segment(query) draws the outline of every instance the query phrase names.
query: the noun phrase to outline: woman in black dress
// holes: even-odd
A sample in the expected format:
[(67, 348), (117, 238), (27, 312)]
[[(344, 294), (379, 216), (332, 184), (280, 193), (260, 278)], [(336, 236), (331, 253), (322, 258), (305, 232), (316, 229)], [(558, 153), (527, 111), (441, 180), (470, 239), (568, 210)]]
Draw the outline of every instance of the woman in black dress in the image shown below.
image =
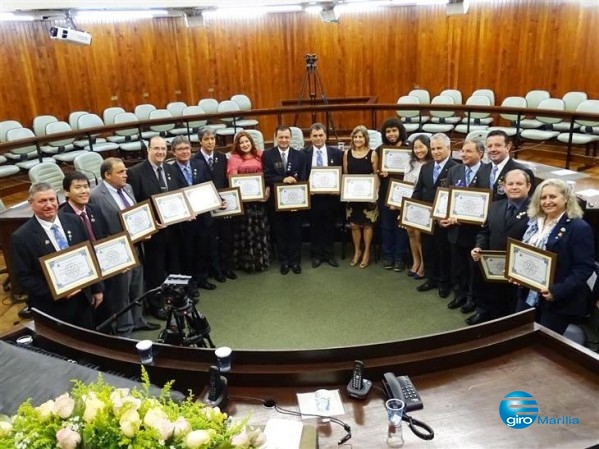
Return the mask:
[[(377, 220), (379, 212), (376, 201), (372, 203), (348, 202), (346, 210), (346, 217), (351, 226), (352, 238), (354, 246), (354, 255), (350, 265), (355, 266), (359, 264), (360, 268), (365, 268), (369, 265), (370, 257), (370, 251), (373, 235), (373, 227)], [(350, 148), (344, 153), (343, 170), (344, 174), (376, 174), (378, 170), (378, 157), (375, 151), (369, 149), (369, 135), (366, 127), (361, 125), (352, 130)], [(365, 243), (362, 251), (362, 239)]]

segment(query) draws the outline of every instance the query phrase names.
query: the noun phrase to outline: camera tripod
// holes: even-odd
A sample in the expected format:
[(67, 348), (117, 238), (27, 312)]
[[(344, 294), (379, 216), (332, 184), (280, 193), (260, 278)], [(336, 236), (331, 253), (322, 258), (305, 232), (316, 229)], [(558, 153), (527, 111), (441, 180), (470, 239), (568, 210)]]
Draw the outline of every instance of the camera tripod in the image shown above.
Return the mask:
[[(316, 106), (318, 93), (320, 93), (320, 102), (325, 105), (329, 104), (316, 64), (318, 57), (314, 54), (305, 54), (306, 72), (298, 98), (298, 106), (302, 106), (306, 93), (308, 93), (308, 101), (311, 106)], [(326, 111), (326, 121), (325, 126), (329, 135), (334, 135), (336, 140), (339, 140), (333, 118), (330, 111)], [(317, 112), (313, 110), (311, 116), (312, 123), (317, 123)], [(299, 113), (296, 113), (294, 120), (294, 126), (297, 126)]]
[(216, 348), (210, 337), (210, 325), (205, 315), (201, 314), (195, 307), (192, 301), (185, 295), (184, 302), (180, 305), (174, 305), (172, 298), (165, 297), (165, 306), (168, 310), (167, 317), (167, 327), (160, 334), (158, 340), (165, 343), (182, 346), (191, 346), (207, 348)]

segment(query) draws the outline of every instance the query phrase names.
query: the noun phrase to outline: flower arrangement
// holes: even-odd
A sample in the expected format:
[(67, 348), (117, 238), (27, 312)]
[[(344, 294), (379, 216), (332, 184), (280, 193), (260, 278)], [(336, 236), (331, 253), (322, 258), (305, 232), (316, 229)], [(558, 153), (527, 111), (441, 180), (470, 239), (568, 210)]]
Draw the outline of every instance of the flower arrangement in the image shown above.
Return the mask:
[(4, 417), (0, 422), (0, 449), (49, 449), (53, 448), (66, 449), (148, 449), (162, 447), (169, 449), (251, 449), (260, 447), (266, 440), (263, 432), (246, 427), (248, 417), (236, 422), (220, 411), (218, 407), (212, 408), (193, 400), (191, 395), (181, 403), (174, 402), (170, 396), (172, 382), (166, 384), (157, 398), (149, 394), (150, 381), (148, 374), (142, 367), (143, 386), (139, 389), (115, 388), (105, 383), (100, 374), (95, 383), (87, 384), (75, 380), (71, 393), (66, 393), (37, 407), (32, 406), (31, 399), (22, 404), (13, 418)]

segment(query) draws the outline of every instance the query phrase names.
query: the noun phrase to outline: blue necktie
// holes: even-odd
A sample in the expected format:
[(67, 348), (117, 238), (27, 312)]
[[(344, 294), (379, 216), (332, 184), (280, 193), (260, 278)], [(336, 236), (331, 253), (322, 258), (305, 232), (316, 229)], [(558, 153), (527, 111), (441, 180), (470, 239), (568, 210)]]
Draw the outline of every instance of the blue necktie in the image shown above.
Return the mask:
[(472, 174), (472, 169), (470, 168), (468, 168), (465, 173), (465, 176), (466, 186), (469, 186), (471, 182)]
[(490, 188), (493, 188), (497, 174), (498, 168), (495, 164), (491, 172), (490, 181)]
[(50, 228), (53, 232), (54, 236), (59, 248), (59, 250), (63, 250), (69, 246), (67, 241), (64, 235), (56, 224), (55, 224)]
[(323, 165), (322, 151), (321, 150), (317, 150), (316, 159), (316, 163), (317, 167), (322, 167)]
[(189, 166), (185, 166), (183, 170), (186, 181), (187, 181), (188, 185), (192, 185), (193, 181), (192, 182), (192, 177)]
[(441, 171), (441, 167), (439, 164), (435, 164), (433, 172), (433, 183), (436, 183), (438, 178)]

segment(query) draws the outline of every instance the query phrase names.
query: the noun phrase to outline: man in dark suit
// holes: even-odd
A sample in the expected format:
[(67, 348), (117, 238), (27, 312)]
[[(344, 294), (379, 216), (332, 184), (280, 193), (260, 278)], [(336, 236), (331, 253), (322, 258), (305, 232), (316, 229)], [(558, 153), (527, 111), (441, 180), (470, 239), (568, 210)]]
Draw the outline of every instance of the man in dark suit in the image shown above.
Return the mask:
[[(233, 234), (232, 219), (226, 218), (213, 220), (211, 217), (203, 237), (204, 243), (207, 247), (210, 257), (211, 270), (214, 277), (218, 282), (225, 282), (227, 278), (236, 280), (237, 276), (231, 269), (233, 250)], [(227, 157), (222, 153), (215, 150), (216, 141), (214, 129), (206, 127), (200, 129), (198, 133), (200, 144), (200, 151), (193, 157), (205, 166), (206, 179), (213, 182), (218, 190), (228, 188), (227, 167)]]
[(305, 153), (290, 147), (291, 131), (288, 126), (282, 125), (276, 128), (274, 138), (276, 146), (264, 152), (262, 160), (265, 182), (272, 192), (270, 204), (271, 217), (280, 265), (280, 272), (284, 275), (288, 274), (290, 267), (295, 274), (301, 274), (301, 212), (293, 211), (276, 212), (275, 207), (274, 185), (278, 183), (292, 184), (306, 180), (306, 170)]
[[(481, 231), (477, 234), (475, 247), (471, 250), (471, 257), (477, 263), (480, 259), (480, 250), (486, 250), (506, 251), (508, 237), (521, 240), (527, 228), (528, 221), (527, 209), (530, 201), (529, 194), (531, 183), (528, 173), (522, 170), (516, 169), (505, 174), (504, 179), (506, 198), (491, 203), (487, 221)], [(485, 282), (477, 269), (473, 287), (473, 297), (476, 307), (476, 313), (465, 320), (470, 325), (477, 324), (515, 312), (517, 286), (507, 283)]]
[[(309, 212), (310, 222), (311, 248), (312, 267), (316, 268), (325, 262), (334, 267), (339, 267), (338, 263), (334, 256), (334, 244), (337, 223), (341, 215), (341, 207), (338, 195), (326, 194), (313, 194), (311, 200), (311, 208)], [(312, 167), (342, 166), (343, 153), (339, 149), (326, 145), (326, 127), (320, 123), (314, 123), (310, 129), (311, 145), (306, 148), (306, 177), (309, 178)]]
[(57, 300), (53, 299), (50, 290), (43, 273), (39, 258), (88, 240), (81, 220), (72, 214), (58, 213), (58, 201), (56, 193), (49, 183), (39, 182), (31, 185), (28, 201), (35, 215), (10, 236), (10, 250), (15, 272), (19, 283), (28, 294), (29, 307), (34, 307), (56, 318), (75, 325), (91, 329), (93, 325), (93, 310), (103, 302), (102, 284), (98, 283)]
[[(176, 169), (169, 164), (164, 163), (167, 152), (166, 141), (161, 137), (153, 137), (149, 143), (147, 159), (137, 164), (128, 171), (128, 181), (132, 188), (137, 201), (151, 200), (152, 195), (163, 193), (179, 189), (184, 186), (179, 185)], [(159, 231), (151, 236), (153, 237), (143, 243), (144, 253), (144, 269), (145, 283), (148, 290), (153, 289), (161, 285), (169, 274), (175, 274), (180, 273), (179, 251), (180, 243), (180, 229), (177, 225), (166, 227), (161, 225)], [(148, 300), (151, 314), (158, 319), (166, 320), (167, 314), (164, 308), (164, 299), (159, 295), (152, 295)]]
[[(461, 223), (452, 217), (440, 221), (440, 225), (446, 228), (450, 246), (452, 282), (455, 294), (453, 300), (448, 303), (448, 308), (453, 309), (464, 306), (469, 302), (472, 303), (472, 281), (474, 274), (474, 264), (470, 256), (470, 251), (474, 246), (477, 234), (480, 229), (479, 225)], [(484, 143), (478, 140), (473, 141), (465, 141), (461, 150), (462, 164), (455, 165), (449, 169), (447, 180), (448, 186), (484, 188), (477, 173), (484, 165), (481, 161), (485, 150)], [(473, 305), (470, 310), (466, 309), (465, 314), (473, 311)]]
[[(127, 170), (122, 160), (117, 158), (107, 158), (100, 167), (101, 182), (90, 192), (90, 204), (104, 217), (108, 234), (113, 235), (124, 231), (119, 217), (120, 211), (137, 204), (132, 188), (127, 182)], [(142, 296), (144, 292), (143, 277), (143, 264), (124, 273), (119, 274), (110, 278), (105, 281), (105, 296), (110, 299), (112, 307), (111, 313), (115, 313), (126, 307), (134, 300)], [(135, 306), (116, 320), (116, 335), (127, 337), (135, 330), (156, 330), (160, 328), (159, 324), (147, 322), (143, 316), (141, 306)], [(141, 260), (140, 244), (135, 246)]]
[(534, 192), (535, 182), (534, 173), (527, 167), (517, 162), (510, 157), (511, 143), (506, 133), (501, 130), (493, 130), (488, 133), (486, 142), (487, 152), (489, 158), (491, 162), (482, 168), (479, 175), (482, 183), (493, 190), (493, 201), (506, 198), (504, 182), (505, 174), (510, 171), (515, 169), (519, 169), (525, 171), (529, 175), (532, 189), (530, 193)]
[[(440, 297), (445, 298), (450, 295), (450, 254), (447, 230), (442, 227), (435, 227), (433, 235), (422, 234), (423, 255), (426, 271), (427, 281), (416, 289), (422, 292), (438, 288)], [(457, 163), (451, 157), (450, 139), (445, 134), (437, 133), (430, 138), (433, 161), (427, 163), (422, 166), (412, 197), (425, 202), (434, 203), (437, 187), (448, 187), (447, 178), (449, 169)]]

